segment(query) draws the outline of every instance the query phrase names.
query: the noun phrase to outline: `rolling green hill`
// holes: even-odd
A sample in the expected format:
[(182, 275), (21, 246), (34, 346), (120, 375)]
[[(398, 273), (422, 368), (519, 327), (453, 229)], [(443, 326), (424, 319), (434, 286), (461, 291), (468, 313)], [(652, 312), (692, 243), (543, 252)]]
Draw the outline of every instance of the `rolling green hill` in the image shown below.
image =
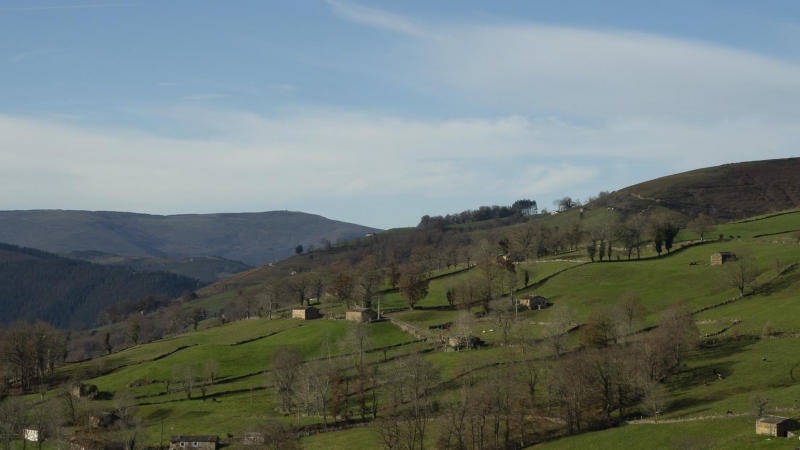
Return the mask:
[[(627, 203), (636, 210), (642, 210), (656, 205), (676, 210), (690, 217), (694, 217), (702, 212), (723, 221), (748, 217), (799, 207), (800, 201), (800, 158), (785, 159), (745, 162), (695, 170), (652, 180), (618, 190), (610, 196), (617, 201)], [(591, 206), (599, 205), (607, 200), (600, 199)]]
[[(694, 314), (702, 334), (723, 331), (687, 354), (684, 365), (665, 383), (669, 391), (669, 405), (658, 424), (636, 422), (645, 413), (634, 405), (626, 419), (633, 421), (620, 428), (589, 432), (548, 442), (543, 448), (674, 448), (678, 445), (711, 445), (714, 449), (794, 448), (790, 442), (755, 436), (748, 401), (753, 392), (764, 392), (782, 415), (798, 416), (800, 385), (796, 371), (800, 358), (796, 350), (797, 316), (800, 312), (800, 266), (800, 247), (793, 241), (754, 237), (785, 226), (794, 216), (786, 213), (748, 222), (742, 238), (695, 245), (660, 258), (591, 264), (563, 261), (532, 262), (534, 273), (531, 286), (519, 292), (545, 295), (554, 305), (567, 304), (576, 314), (577, 322), (585, 322), (592, 309), (614, 302), (624, 291), (637, 290), (647, 311), (643, 326), (654, 324), (657, 316), (677, 299), (685, 302), (694, 310), (720, 305)], [(79, 378), (96, 385), (109, 395), (127, 390), (137, 397), (137, 415), (146, 425), (148, 442), (157, 442), (162, 425), (172, 433), (213, 433), (223, 437), (232, 435), (231, 448), (241, 448), (236, 438), (260, 419), (273, 418), (302, 430), (323, 420), (317, 416), (287, 417), (278, 412), (279, 398), (272, 385), (270, 357), (281, 347), (294, 346), (307, 360), (305, 367), (321, 367), (314, 361), (332, 351), (331, 359), (323, 358), (344, 368), (353, 363), (341, 341), (353, 324), (339, 320), (298, 321), (293, 319), (245, 320), (216, 327), (210, 318), (195, 332), (138, 345), (94, 360), (62, 366), (58, 372), (61, 379)], [(397, 358), (420, 350), (441, 375), (434, 394), (440, 403), (457, 396), (461, 375), (477, 370), (478, 375), (500, 363), (513, 367), (520, 361), (517, 346), (503, 346), (493, 317), (478, 319), (473, 329), (489, 346), (463, 352), (444, 352), (435, 339), (421, 343), (389, 321), (368, 325), (370, 339), (367, 360), (385, 379), (397, 370)], [(444, 292), (454, 284), (479, 275), (479, 267), (433, 278), (428, 295), (418, 306), (423, 309), (390, 313), (391, 319), (423, 328), (453, 320), (459, 312), (448, 308)], [(753, 257), (763, 290), (733, 302), (723, 303), (737, 294), (718, 283), (724, 267), (707, 265), (710, 254), (720, 249)], [(331, 431), (302, 438), (305, 449), (377, 449), (376, 433), (369, 427)], [(192, 366), (201, 379), (202, 364), (212, 358), (221, 364), (217, 382), (206, 388), (205, 401), (197, 389), (190, 401), (174, 384), (167, 393), (165, 381), (173, 379), (176, 367)], [(557, 408), (547, 413), (545, 388), (540, 386), (541, 414), (554, 420), (532, 419), (531, 425), (546, 440), (563, 435)], [(555, 309), (521, 312), (520, 318), (541, 331)], [(432, 422), (426, 442), (433, 449), (444, 425), (441, 417)], [(557, 362), (543, 346), (527, 356), (539, 358), (543, 370)], [(402, 306), (400, 298), (390, 290), (384, 297), (384, 307)], [(762, 338), (762, 327), (767, 320), (775, 324), (777, 332), (769, 338)], [(787, 270), (773, 283), (775, 259)], [(201, 305), (233, 294), (229, 292), (192, 302)], [(95, 408), (113, 409), (111, 400), (94, 400)], [(744, 223), (720, 225), (720, 232), (727, 234)], [(388, 404), (386, 387), (380, 387), (379, 405)], [(350, 384), (351, 408), (357, 408), (355, 386)], [(578, 330), (569, 339), (571, 347), (578, 346)], [(448, 331), (430, 330), (431, 338)], [(677, 438), (684, 435), (693, 437), (685, 442)], [(711, 372), (725, 374), (718, 380)], [(341, 305), (330, 311), (341, 313)]]
[[(393, 402), (400, 398), (400, 428), (409, 426), (414, 397), (395, 389), (413, 369), (402, 364), (411, 360), (428, 368), (433, 383), (415, 398), (430, 394), (432, 415), (424, 441), (427, 448), (454, 448), (451, 432), (459, 400), (472, 398), (468, 414), (490, 410), (484, 431), (502, 427), (502, 410), (530, 395), (531, 410), (507, 419), (525, 445), (556, 449), (598, 448), (757, 449), (795, 449), (796, 441), (755, 436), (751, 399), (755, 392), (770, 398), (767, 412), (800, 418), (800, 354), (796, 343), (800, 332), (800, 216), (788, 174), (778, 171), (771, 181), (764, 173), (774, 164), (794, 167), (798, 160), (747, 163), (691, 172), (610, 194), (617, 210), (596, 204), (584, 212), (571, 210), (510, 225), (487, 223), (474, 228), (396, 230), (244, 271), (200, 290), (200, 298), (180, 305), (184, 311), (204, 309), (210, 314), (193, 331), (132, 346), (92, 360), (65, 364), (57, 369), (44, 402), (59, 402), (59, 383), (77, 379), (97, 385), (102, 395), (84, 405), (95, 410), (114, 410), (113, 395), (133, 396), (150, 445), (164, 434), (218, 434), (232, 450), (243, 448), (241, 437), (252, 426), (265, 419), (276, 420), (297, 434), (304, 449), (380, 449), (376, 427), (393, 417)], [(303, 280), (303, 272), (322, 273), (328, 283), (337, 274), (370, 271), (400, 259), (403, 269), (425, 262), (430, 280), (426, 296), (410, 310), (397, 289), (390, 289), (384, 271), (377, 296), (386, 320), (361, 327), (341, 319), (347, 307), (329, 297), (322, 300), (323, 319), (302, 321), (289, 318), (297, 296), (287, 294), (273, 319), (250, 319), (225, 323), (221, 315), (249, 299), (248, 290), (273, 280)], [(702, 243), (692, 230), (681, 230), (670, 253), (657, 254), (646, 237), (641, 259), (626, 260), (615, 240), (614, 261), (589, 262), (585, 237), (578, 247), (551, 242), (576, 224), (589, 236), (595, 229), (641, 210), (672, 208), (693, 216), (698, 197), (715, 217), (741, 219), (715, 225)], [(282, 411), (272, 356), (287, 348), (294, 348), (303, 360), (298, 369), (298, 391), (331, 382), (326, 398), (335, 401), (336, 426), (322, 427), (322, 415), (303, 408), (310, 391), (295, 398), (298, 415)], [(624, 295), (641, 299), (637, 322), (613, 346), (597, 349), (585, 339), (600, 314), (611, 311)], [(603, 384), (603, 366), (629, 370), (636, 388), (625, 394), (626, 410), (611, 408), (604, 422), (598, 396), (607, 386)], [(512, 266), (500, 251), (529, 227), (541, 229), (553, 250), (547, 254), (525, 253)], [(495, 300), (487, 309), (480, 301), (451, 307), (446, 293), (458, 287), (478, 289), (490, 266), (503, 269), (492, 283)], [(743, 295), (722, 280), (734, 265), (710, 266), (711, 253), (730, 250), (748, 263), (753, 276)], [(511, 271), (519, 282), (527, 270), (531, 283), (517, 288), (516, 296), (534, 294), (546, 297), (552, 306), (541, 310), (518, 309), (502, 318), (502, 305), (508, 305)], [(664, 314), (682, 303), (692, 344), (654, 339), (678, 336), (687, 329), (665, 333)], [(567, 406), (569, 396), (582, 398), (586, 426), (578, 431), (566, 423), (574, 417)], [(482, 347), (452, 351), (446, 342), (467, 332), (481, 339)], [(548, 343), (548, 334), (567, 312), (569, 317), (561, 352)], [(655, 383), (664, 405), (656, 423), (646, 403)], [(366, 413), (361, 424), (360, 393), (377, 404), (375, 421)], [(684, 352), (677, 360), (647, 359), (674, 345)], [(640, 380), (650, 363), (669, 365), (669, 373)], [(221, 367), (213, 384), (204, 373), (204, 365), (212, 359)], [(180, 372), (192, 372), (191, 399), (181, 389)], [(770, 186), (785, 190), (789, 210), (771, 211), (781, 205)], [(98, 341), (110, 327), (72, 337)], [(530, 366), (539, 371), (535, 386), (513, 383), (530, 376)], [(364, 365), (359, 367), (354, 338), (365, 344)], [(30, 252), (7, 258), (21, 263), (40, 256)], [(43, 398), (31, 387), (24, 398), (34, 403)], [(133, 319), (112, 325), (120, 336)], [(515, 386), (509, 398), (498, 397), (504, 386)], [(620, 357), (611, 364), (586, 357)], [(754, 192), (773, 192), (770, 200)], [(573, 384), (562, 381), (583, 373)], [(328, 375), (315, 379), (308, 374), (321, 372)], [(510, 335), (502, 330), (511, 322)]]

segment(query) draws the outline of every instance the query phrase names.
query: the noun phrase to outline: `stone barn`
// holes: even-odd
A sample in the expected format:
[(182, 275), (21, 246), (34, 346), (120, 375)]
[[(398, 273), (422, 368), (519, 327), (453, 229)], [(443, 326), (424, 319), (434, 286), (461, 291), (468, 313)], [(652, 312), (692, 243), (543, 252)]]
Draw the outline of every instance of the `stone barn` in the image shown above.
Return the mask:
[(99, 392), (97, 386), (92, 384), (76, 383), (70, 386), (70, 391), (71, 395), (77, 398), (93, 398), (97, 396)]
[(90, 415), (88, 421), (91, 428), (108, 428), (114, 425), (119, 419), (119, 417), (112, 413), (106, 412), (101, 412), (101, 413)]
[(792, 419), (778, 416), (767, 415), (756, 421), (756, 434), (769, 435), (777, 437), (787, 437), (788, 432), (794, 431), (800, 429), (800, 423)]
[(309, 320), (316, 319), (320, 317), (319, 311), (316, 307), (310, 306), (303, 306), (292, 309), (292, 318), (304, 320)]
[(522, 297), (518, 300), (520, 304), (529, 308), (533, 310), (546, 308), (549, 304), (546, 298), (538, 295), (529, 295), (531, 296)]
[(104, 450), (109, 449), (105, 434), (95, 433), (83, 431), (75, 431), (70, 438), (70, 450)]
[(446, 343), (449, 348), (457, 351), (461, 349), (473, 349), (479, 347), (483, 345), (483, 341), (476, 336), (470, 336), (468, 337), (463, 336), (459, 337), (451, 337), (447, 338)]
[(43, 441), (43, 435), (37, 427), (27, 427), (23, 429), (23, 436), (24, 440), (38, 443), (41, 438)]
[(169, 450), (186, 450), (190, 449), (209, 450), (216, 450), (219, 443), (219, 438), (215, 435), (180, 435), (176, 436), (171, 436)]
[(265, 444), (266, 440), (265, 435), (260, 432), (254, 432), (245, 432), (243, 436), (243, 443), (247, 446), (256, 446)]
[(730, 261), (734, 261), (737, 259), (735, 254), (731, 252), (727, 252), (719, 251), (721, 252), (716, 252), (711, 255), (710, 264), (713, 265), (721, 265), (725, 263)]
[(355, 308), (346, 312), (345, 320), (366, 323), (377, 320), (378, 316), (377, 312), (369, 308)]

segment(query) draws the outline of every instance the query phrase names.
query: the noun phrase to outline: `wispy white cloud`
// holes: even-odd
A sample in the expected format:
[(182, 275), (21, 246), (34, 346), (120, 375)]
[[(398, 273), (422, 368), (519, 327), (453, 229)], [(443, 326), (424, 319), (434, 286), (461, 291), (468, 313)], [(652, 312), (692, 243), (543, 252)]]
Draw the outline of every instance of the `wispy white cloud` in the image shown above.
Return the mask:
[[(389, 197), (449, 199), (448, 203), (475, 206), (470, 198), (478, 188), (482, 196), (498, 199), (532, 197), (540, 201), (567, 194), (578, 196), (596, 193), (598, 181), (610, 176), (598, 163), (633, 162), (640, 166), (661, 167), (666, 173), (750, 158), (755, 147), (763, 158), (784, 156), (800, 144), (800, 124), (735, 121), (708, 126), (646, 120), (628, 120), (589, 126), (572, 124), (566, 121), (510, 116), (492, 119), (413, 120), (346, 111), (305, 110), (277, 119), (248, 113), (185, 108), (162, 117), (211, 132), (213, 137), (201, 139), (175, 139), (135, 130), (98, 130), (71, 123), (0, 116), (0, 132), (4, 137), (0, 152), (0, 190), (7, 194), (0, 201), (0, 208), (54, 208), (111, 209), (158, 213), (273, 209), (324, 201), (335, 205), (362, 204), (369, 198), (374, 224), (381, 227), (377, 206)], [(613, 173), (612, 188), (636, 178), (636, 174)], [(414, 213), (434, 213), (421, 201)], [(387, 214), (388, 224), (396, 225), (396, 218)]]
[[(320, 109), (277, 106), (272, 116), (211, 108), (214, 102), (178, 102), (181, 108), (142, 112), (142, 123), (178, 123), (182, 130), (202, 130), (203, 138), (178, 139), (130, 129), (102, 129), (47, 119), (0, 116), (0, 193), (0, 209), (46, 207), (126, 210), (159, 213), (272, 209), (318, 201), (339, 205), (372, 202), (365, 215), (384, 217), (376, 207), (397, 196), (414, 200), (417, 213), (441, 213), (426, 206), (431, 197), (473, 208), (476, 192), (493, 199), (531, 197), (541, 201), (563, 195), (582, 196), (668, 173), (736, 161), (799, 156), (800, 136), (800, 66), (791, 62), (712, 44), (623, 31), (557, 27), (532, 23), (483, 24), (426, 22), (423, 28), (417, 20), (339, 0), (328, 0), (333, 12), (349, 21), (399, 33), (405, 39), (384, 44), (387, 65), (371, 59), (364, 70), (400, 81), (409, 89), (424, 85), (431, 101), (465, 107), (471, 113), (442, 113), (440, 118), (338, 108)], [(213, 100), (225, 97), (212, 92), (234, 92), (238, 96), (269, 96), (269, 91), (290, 92), (294, 86), (273, 85), (256, 92), (221, 83), (181, 82), (195, 93), (184, 100)], [(630, 167), (651, 168), (647, 174), (631, 173)], [(393, 226), (398, 217), (385, 214)]]
[(11, 59), (12, 63), (18, 64), (27, 61), (46, 58), (49, 59), (54, 59), (62, 57), (71, 50), (68, 48), (49, 48), (45, 49), (41, 49), (22, 52), (14, 55)]
[(514, 110), (587, 116), (670, 116), (699, 120), (718, 117), (800, 117), (800, 65), (745, 51), (712, 44), (616, 30), (597, 30), (529, 24), (489, 25), (465, 25), (439, 28), (436, 39), (412, 42), (423, 57), (405, 66), (416, 83), (420, 77), (436, 83), (443, 89), (462, 95), (467, 91), (474, 101)]
[(106, 4), (86, 4), (64, 5), (27, 6), (13, 7), (0, 7), (0, 12), (15, 12), (38, 11), (65, 10), (76, 9), (108, 8), (121, 7), (126, 7), (139, 6), (135, 3), (110, 3)]
[(355, 3), (339, 0), (326, 0), (336, 14), (348, 20), (359, 24), (410, 35), (421, 36), (428, 36), (431, 34), (417, 25), (409, 18), (382, 10), (363, 6)]
[(232, 96), (225, 94), (196, 94), (192, 95), (188, 95), (181, 98), (187, 100), (214, 100), (230, 98)]
[(414, 26), (413, 18), (335, 0), (328, 0), (336, 13), (349, 21), (410, 34), (415, 37), (385, 52), (387, 72), (383, 75), (413, 89), (423, 86), (443, 97), (476, 106), (528, 115), (546, 116), (554, 114), (585, 118), (632, 117), (671, 117), (697, 121), (746, 117), (775, 118), (800, 117), (800, 64), (713, 43), (622, 30), (569, 27), (527, 22), (494, 22), (490, 24), (461, 21), (426, 21), (425, 30)]

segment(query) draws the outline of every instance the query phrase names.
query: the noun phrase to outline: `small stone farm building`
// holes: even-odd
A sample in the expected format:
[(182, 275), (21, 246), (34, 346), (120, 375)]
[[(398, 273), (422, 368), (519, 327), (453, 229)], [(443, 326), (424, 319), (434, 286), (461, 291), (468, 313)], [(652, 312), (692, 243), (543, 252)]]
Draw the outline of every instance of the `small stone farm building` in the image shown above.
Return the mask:
[(24, 440), (34, 442), (39, 442), (40, 438), (42, 437), (38, 428), (34, 427), (27, 427), (23, 429), (23, 436)]
[(537, 309), (541, 309), (546, 308), (549, 304), (546, 298), (538, 295), (529, 295), (531, 296), (522, 297), (518, 300), (520, 304), (527, 307), (532, 310)]
[(265, 434), (258, 432), (246, 432), (243, 436), (243, 443), (248, 446), (263, 445), (266, 441)]
[(378, 314), (373, 310), (369, 308), (355, 308), (346, 312), (345, 320), (365, 323), (373, 321), (378, 319)]
[(80, 398), (93, 398), (97, 396), (98, 392), (98, 387), (92, 384), (76, 383), (70, 386), (70, 392), (73, 397)]
[(104, 435), (98, 433), (81, 431), (77, 431), (70, 436), (70, 450), (106, 450), (108, 446)]
[(189, 449), (212, 450), (216, 450), (218, 446), (219, 440), (218, 436), (214, 435), (180, 435), (176, 436), (172, 436), (170, 440), (170, 450), (184, 450)]
[(89, 422), (90, 428), (108, 428), (115, 424), (119, 419), (119, 417), (112, 413), (106, 412), (101, 412), (101, 413), (89, 416)]
[(756, 421), (756, 434), (769, 435), (779, 437), (787, 437), (787, 433), (793, 431), (800, 429), (800, 423), (792, 419), (777, 416), (767, 415)]
[(478, 347), (482, 345), (483, 341), (479, 338), (475, 336), (463, 337), (449, 337), (446, 342), (448, 347), (452, 349), (458, 350), (463, 349), (470, 349)]
[(320, 317), (319, 311), (316, 307), (310, 306), (303, 306), (292, 309), (292, 318), (304, 320), (309, 320), (316, 319)]
[(736, 260), (737, 259), (735, 254), (731, 252), (725, 252), (719, 251), (721, 252), (716, 252), (711, 255), (710, 264), (713, 265), (721, 265), (727, 262)]

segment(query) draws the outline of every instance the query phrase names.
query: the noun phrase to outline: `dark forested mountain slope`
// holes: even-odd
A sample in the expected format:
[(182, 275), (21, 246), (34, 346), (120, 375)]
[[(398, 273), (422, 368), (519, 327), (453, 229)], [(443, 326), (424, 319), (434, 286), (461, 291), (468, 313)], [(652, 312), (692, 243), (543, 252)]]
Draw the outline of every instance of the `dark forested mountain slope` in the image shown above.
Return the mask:
[(70, 259), (32, 249), (0, 243), (0, 324), (21, 320), (30, 321), (41, 319), (59, 327), (80, 326), (91, 326), (98, 312), (106, 306), (117, 301), (129, 299), (136, 300), (148, 294), (156, 294), (176, 297), (184, 291), (197, 289), (202, 284), (196, 279), (164, 272), (137, 272), (121, 267), (109, 267)]
[(800, 206), (800, 158), (745, 162), (695, 170), (652, 180), (622, 189), (612, 194), (616, 201), (628, 202), (636, 209), (645, 209), (655, 204), (679, 211), (691, 217), (703, 212), (721, 220), (739, 219), (794, 208)]
[(253, 213), (160, 216), (129, 213), (50, 210), (0, 211), (0, 241), (57, 253), (68, 253), (74, 251), (92, 250), (124, 256), (156, 256), (175, 257), (216, 256), (253, 265), (258, 265), (291, 255), (297, 245), (317, 244), (321, 237), (333, 241), (361, 236), (376, 229), (328, 219), (317, 215), (285, 211)]
[(241, 262), (212, 256), (168, 257), (123, 256), (94, 251), (73, 251), (65, 256), (103, 265), (127, 267), (136, 271), (164, 271), (198, 279), (206, 283), (212, 283), (253, 268)]

